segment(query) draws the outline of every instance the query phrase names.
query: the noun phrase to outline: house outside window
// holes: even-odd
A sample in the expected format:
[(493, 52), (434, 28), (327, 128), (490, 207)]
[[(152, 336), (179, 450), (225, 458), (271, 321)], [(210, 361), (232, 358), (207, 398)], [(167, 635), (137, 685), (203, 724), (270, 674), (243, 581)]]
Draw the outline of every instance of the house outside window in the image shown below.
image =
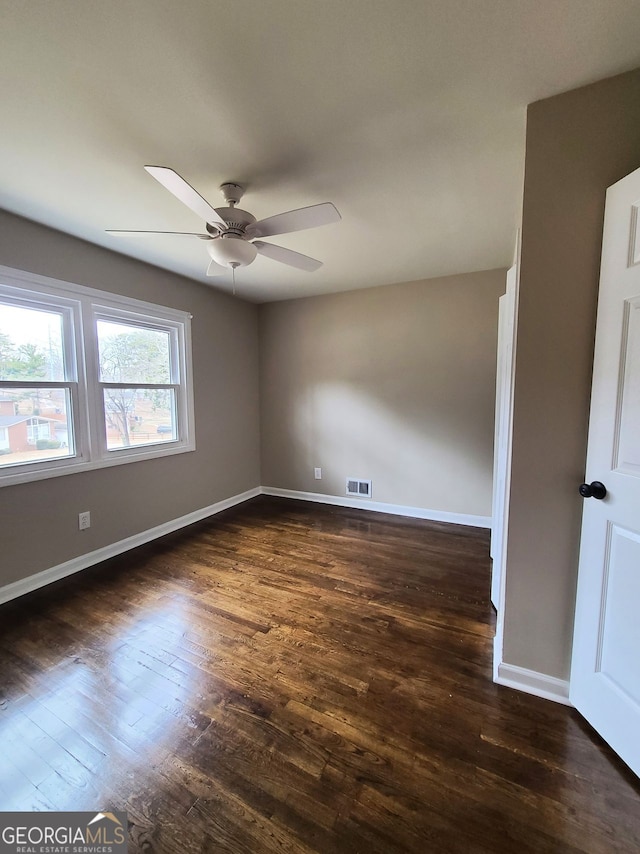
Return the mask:
[(35, 445), (38, 441), (51, 439), (51, 432), (49, 420), (37, 418), (32, 418), (27, 421), (27, 440), (29, 445)]
[(0, 486), (77, 471), (190, 451), (195, 448), (191, 367), (190, 317), (188, 313), (0, 267)]

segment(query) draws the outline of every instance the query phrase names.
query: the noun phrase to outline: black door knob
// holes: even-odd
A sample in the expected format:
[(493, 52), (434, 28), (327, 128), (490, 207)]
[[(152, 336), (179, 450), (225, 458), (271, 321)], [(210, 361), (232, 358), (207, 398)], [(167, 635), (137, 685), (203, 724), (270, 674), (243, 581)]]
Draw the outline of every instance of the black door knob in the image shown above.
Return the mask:
[(590, 484), (584, 483), (580, 484), (579, 491), (580, 495), (584, 498), (588, 498), (592, 497), (599, 500), (604, 498), (607, 494), (606, 488), (602, 482), (598, 481), (594, 481)]

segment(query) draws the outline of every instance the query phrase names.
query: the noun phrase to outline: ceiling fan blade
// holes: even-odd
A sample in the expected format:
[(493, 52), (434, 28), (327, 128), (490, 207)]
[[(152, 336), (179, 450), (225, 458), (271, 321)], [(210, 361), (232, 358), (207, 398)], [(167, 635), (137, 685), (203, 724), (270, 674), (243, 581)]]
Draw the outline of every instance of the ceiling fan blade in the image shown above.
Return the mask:
[(212, 258), (207, 269), (207, 276), (225, 276), (232, 269), (229, 267), (224, 267)]
[(144, 169), (178, 199), (207, 222), (212, 224), (226, 227), (226, 223), (213, 207), (192, 187), (177, 173), (172, 168), (146, 165)]
[(294, 232), (340, 221), (341, 215), (332, 203), (327, 202), (279, 214), (258, 221), (247, 227), (245, 232), (250, 238), (259, 237), (265, 237)]
[(160, 231), (146, 230), (131, 230), (109, 229), (105, 229), (106, 233), (121, 236), (135, 236), (141, 234), (153, 234), (176, 235), (190, 236), (197, 237), (204, 240), (209, 240), (213, 238), (208, 234), (187, 232)]
[(253, 241), (253, 244), (259, 253), (274, 260), (298, 269), (308, 272), (314, 272), (322, 266), (322, 262), (302, 254), (283, 247), (260, 241)]
[(229, 269), (217, 263), (212, 259), (209, 263), (206, 273), (207, 277), (213, 277), (225, 275), (229, 272)]

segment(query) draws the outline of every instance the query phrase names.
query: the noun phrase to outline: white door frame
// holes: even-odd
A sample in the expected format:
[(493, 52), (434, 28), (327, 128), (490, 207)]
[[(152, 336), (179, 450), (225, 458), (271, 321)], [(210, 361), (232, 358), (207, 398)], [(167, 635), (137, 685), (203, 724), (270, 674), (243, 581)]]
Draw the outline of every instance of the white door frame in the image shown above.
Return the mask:
[(520, 276), (520, 232), (518, 232), (514, 254), (514, 263), (507, 273), (506, 292), (500, 299), (500, 311), (496, 389), (496, 409), (493, 511), (491, 541), (491, 554), (493, 558), (491, 598), (497, 612), (496, 633), (494, 639), (493, 672), (494, 681), (498, 681), (499, 668), (502, 663), (506, 578), (506, 554), (507, 550), (513, 427), (513, 404), (515, 381), (517, 330)]

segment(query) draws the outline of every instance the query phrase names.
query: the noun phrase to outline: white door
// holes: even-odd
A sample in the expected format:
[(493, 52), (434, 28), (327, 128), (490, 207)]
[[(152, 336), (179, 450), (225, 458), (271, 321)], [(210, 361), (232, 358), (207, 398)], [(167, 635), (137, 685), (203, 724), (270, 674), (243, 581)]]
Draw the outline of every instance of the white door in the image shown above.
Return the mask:
[(636, 774), (640, 774), (640, 214), (640, 168), (607, 190), (586, 475), (586, 483), (601, 482), (608, 492), (604, 498), (586, 497), (584, 503), (570, 690), (570, 700)]

